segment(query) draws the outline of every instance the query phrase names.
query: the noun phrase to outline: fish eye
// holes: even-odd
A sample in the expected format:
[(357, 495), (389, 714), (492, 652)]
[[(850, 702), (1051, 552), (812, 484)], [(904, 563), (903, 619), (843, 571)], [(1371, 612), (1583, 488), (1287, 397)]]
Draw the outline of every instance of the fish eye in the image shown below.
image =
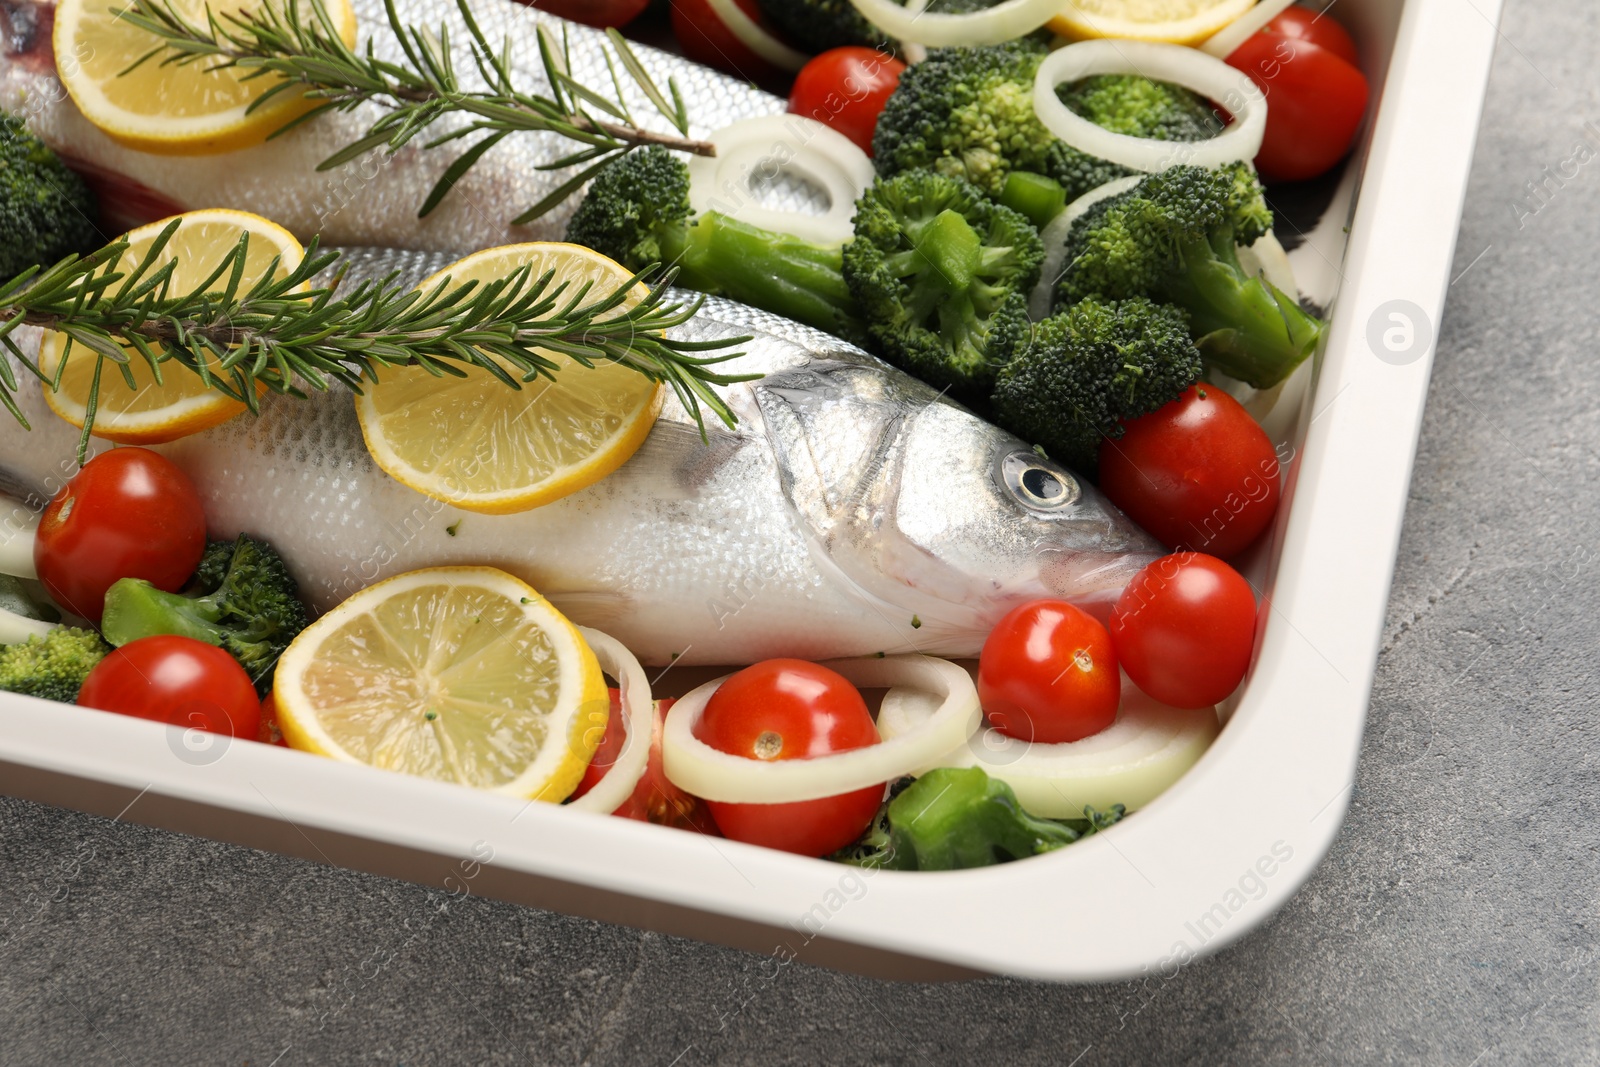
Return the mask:
[(1056, 511), (1075, 503), (1081, 497), (1081, 490), (1075, 477), (1058, 465), (1032, 452), (1016, 451), (1004, 457), (1001, 466), (1002, 480), (1014, 497), (1025, 506), (1035, 511)]

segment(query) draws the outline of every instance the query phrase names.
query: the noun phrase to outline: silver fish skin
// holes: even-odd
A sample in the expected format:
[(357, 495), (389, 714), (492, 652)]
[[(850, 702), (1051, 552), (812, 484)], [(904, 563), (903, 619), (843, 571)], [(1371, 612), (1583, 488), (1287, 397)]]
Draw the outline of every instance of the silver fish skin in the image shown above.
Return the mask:
[[(1102, 616), (1132, 576), (1161, 553), (1160, 547), (1086, 483), (899, 370), (833, 337), (740, 304), (713, 298), (679, 332), (693, 340), (754, 334), (731, 368), (765, 377), (723, 390), (739, 421), (732, 431), (711, 422), (708, 444), (673, 398), (637, 454), (598, 484), (533, 511), (503, 517), (463, 512), (412, 491), (378, 469), (365, 448), (350, 394), (341, 388), (303, 400), (270, 395), (259, 417), (244, 415), (211, 430), (159, 448), (190, 475), (201, 493), (213, 537), (250, 533), (279, 547), (312, 607), (321, 611), (384, 577), (429, 565), (489, 564), (523, 577), (577, 622), (609, 631), (649, 664), (745, 664), (776, 655), (812, 658), (911, 652), (970, 658), (1001, 615), (1019, 603), (1047, 595), (1071, 600)], [(35, 429), (26, 432), (0, 412), (0, 485), (41, 495), (55, 491), (73, 471), (77, 432), (47, 411), (39, 386), (25, 383), (18, 397)], [(390, 251), (351, 253), (351, 279), (398, 269), (411, 281), (446, 266), (443, 257)]]
[[(59, 83), (55, 64), (73, 61), (50, 53), (53, 6), (31, 0), (2, 0), (0, 9), (0, 109), (22, 116), (41, 139), (89, 179), (99, 193), (108, 238), (139, 224), (197, 208), (228, 208), (253, 212), (278, 222), (303, 241), (319, 233), (325, 245), (361, 245), (462, 252), (522, 241), (560, 238), (577, 197), (529, 225), (511, 227), (510, 221), (571, 177), (573, 170), (541, 171), (536, 168), (571, 153), (575, 144), (550, 134), (518, 133), (495, 146), (460, 180), (437, 209), (422, 220), (416, 213), (440, 176), (473, 139), (426, 150), (421, 145), (469, 120), (450, 115), (391, 157), (379, 148), (330, 172), (317, 173), (316, 164), (360, 137), (378, 106), (323, 116), (265, 145), (209, 156), (173, 157), (140, 152), (120, 145), (88, 122)], [(535, 30), (540, 23), (571, 36), (571, 73), (585, 84), (604, 90), (611, 86), (602, 32), (555, 18), (510, 0), (473, 0), (473, 10), (488, 39), (496, 44), (509, 36), (518, 86), (534, 92), (547, 90)], [(669, 77), (675, 78), (686, 102), (694, 137), (701, 138), (739, 119), (784, 112), (784, 101), (735, 79), (657, 49), (636, 45), (635, 53), (664, 92)], [(469, 39), (454, 0), (403, 0), (397, 5), (405, 21), (427, 29), (448, 25), (452, 43)], [(354, 0), (362, 49), (372, 39), (380, 57), (399, 62), (404, 56), (387, 25), (383, 0)], [(623, 74), (629, 105), (639, 124), (662, 133), (676, 133)], [(468, 52), (457, 44), (452, 48), (463, 83), (482, 85)]]

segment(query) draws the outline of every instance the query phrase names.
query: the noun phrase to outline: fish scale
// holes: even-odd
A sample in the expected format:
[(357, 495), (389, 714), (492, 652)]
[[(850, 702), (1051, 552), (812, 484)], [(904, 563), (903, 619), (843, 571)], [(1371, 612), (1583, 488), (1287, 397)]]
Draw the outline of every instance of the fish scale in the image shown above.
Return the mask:
[[(408, 489), (378, 468), (365, 448), (350, 393), (340, 385), (304, 399), (268, 394), (258, 417), (247, 415), (158, 449), (184, 469), (200, 492), (213, 537), (250, 533), (279, 547), (313, 609), (324, 610), (372, 582), (422, 566), (489, 563), (529, 581), (575, 621), (609, 631), (648, 663), (740, 664), (780, 655), (810, 658), (905, 652), (974, 657), (994, 622), (1021, 601), (1049, 595), (1067, 597), (1102, 615), (1129, 579), (1161, 549), (1086, 484), (915, 379), (830, 335), (727, 300), (711, 298), (676, 334), (689, 341), (752, 335), (728, 369), (764, 378), (719, 389), (739, 421), (733, 430), (711, 422), (705, 441), (684, 408), (671, 396), (641, 449), (615, 472), (587, 489), (528, 512), (500, 517), (460, 511)], [(34, 430), (0, 417), (0, 483), (47, 495), (71, 473), (78, 432), (48, 411), (39, 388), (25, 381), (17, 397)], [(444, 266), (446, 257), (413, 251), (364, 249), (346, 256), (350, 282), (397, 272), (404, 281), (418, 281)], [(1041, 507), (1020, 485), (1023, 470), (1057, 480), (1066, 490), (1054, 507)], [(19, 342), (36, 347), (38, 331), (27, 331)]]

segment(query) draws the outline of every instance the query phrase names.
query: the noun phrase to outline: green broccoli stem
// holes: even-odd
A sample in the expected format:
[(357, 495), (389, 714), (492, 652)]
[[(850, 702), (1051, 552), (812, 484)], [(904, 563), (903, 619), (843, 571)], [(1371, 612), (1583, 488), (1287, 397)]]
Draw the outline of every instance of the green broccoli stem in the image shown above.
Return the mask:
[(1205, 239), (1186, 242), (1180, 251), (1185, 268), (1164, 283), (1162, 296), (1188, 311), (1197, 347), (1209, 365), (1260, 390), (1272, 387), (1286, 379), (1316, 348), (1326, 324), (1302, 310), (1294, 300), (1261, 277), (1249, 277), (1238, 260), (1232, 229), (1220, 228)]
[(791, 235), (772, 232), (716, 212), (707, 212), (688, 227), (681, 256), (671, 240), (663, 240), (663, 254), (682, 269), (679, 284), (720, 294), (838, 335), (853, 336), (861, 331), (854, 302), (842, 275), (842, 246), (820, 246)]
[(119, 647), (137, 639), (157, 635), (176, 635), (188, 637), (219, 647), (223, 646), (227, 633), (220, 623), (221, 611), (207, 598), (195, 598), (163, 591), (140, 579), (122, 578), (107, 590), (101, 626), (102, 634), (111, 645)]

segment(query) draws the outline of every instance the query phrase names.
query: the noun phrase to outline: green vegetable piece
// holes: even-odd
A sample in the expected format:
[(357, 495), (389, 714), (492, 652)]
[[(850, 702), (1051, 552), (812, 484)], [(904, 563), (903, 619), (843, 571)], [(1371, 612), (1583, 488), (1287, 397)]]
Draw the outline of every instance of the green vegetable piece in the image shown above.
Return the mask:
[(857, 204), (855, 239), (844, 248), (843, 271), (879, 355), (966, 403), (984, 404), (997, 372), (1030, 329), (1026, 297), (1037, 280), (1044, 249), (1037, 231), (1024, 216), (985, 198), (973, 184), (927, 170), (913, 170), (876, 182)]
[(103, 244), (97, 225), (99, 215), (95, 200), (80, 176), (62, 163), (51, 150), (28, 131), (22, 118), (0, 114), (0, 231), (6, 238), (0, 245), (0, 277), (9, 278), (34, 265), (51, 265), (70, 253), (87, 253)]
[(0, 689), (64, 703), (74, 702), (86, 676), (111, 650), (111, 646), (93, 631), (61, 626), (43, 637), (30, 637), (27, 641), (0, 648)]
[(242, 535), (234, 543), (225, 573), (216, 588), (207, 594), (167, 593), (142, 580), (124, 578), (108, 589), (101, 628), (106, 639), (118, 647), (144, 637), (162, 634), (186, 636), (224, 649), (238, 660), (263, 694), (271, 686), (272, 669), (287, 646), (309, 622), (294, 581), (278, 554), (267, 544)]
[(1173, 400), (1202, 375), (1202, 356), (1191, 339), (1187, 315), (1179, 308), (1138, 297), (1112, 302), (1089, 296), (1040, 324), (999, 375), (991, 402), (998, 421), (1010, 431), (1045, 448), (1051, 456), (1086, 474), (1095, 472), (1100, 441), (1121, 437), (1124, 421), (1153, 412)]
[(1024, 215), (1036, 226), (1042, 229), (1063, 210), (1067, 202), (1065, 189), (1060, 183), (1049, 177), (1024, 171), (1012, 171), (1006, 177), (1000, 196), (1000, 203)]
[(1189, 313), (1191, 334), (1209, 365), (1263, 390), (1281, 382), (1317, 347), (1325, 325), (1263, 278), (1246, 274), (1237, 257), (1237, 246), (1252, 244), (1272, 228), (1273, 217), (1255, 173), (1244, 163), (1214, 170), (1181, 165), (1151, 176), (1127, 193), (1099, 202), (1074, 224), (1067, 238), (1066, 269), (1057, 287), (1058, 307), (1092, 296), (1115, 300), (1140, 295), (1177, 304)]
[(892, 785), (888, 800), (861, 840), (831, 857), (840, 862), (899, 870), (951, 870), (995, 865), (1057, 849), (1116, 823), (1124, 814), (1120, 804), (1106, 814), (1087, 809), (1083, 820), (1062, 821), (1036, 818), (1022, 809), (1009, 785), (976, 768), (938, 768), (913, 781), (903, 780)]

